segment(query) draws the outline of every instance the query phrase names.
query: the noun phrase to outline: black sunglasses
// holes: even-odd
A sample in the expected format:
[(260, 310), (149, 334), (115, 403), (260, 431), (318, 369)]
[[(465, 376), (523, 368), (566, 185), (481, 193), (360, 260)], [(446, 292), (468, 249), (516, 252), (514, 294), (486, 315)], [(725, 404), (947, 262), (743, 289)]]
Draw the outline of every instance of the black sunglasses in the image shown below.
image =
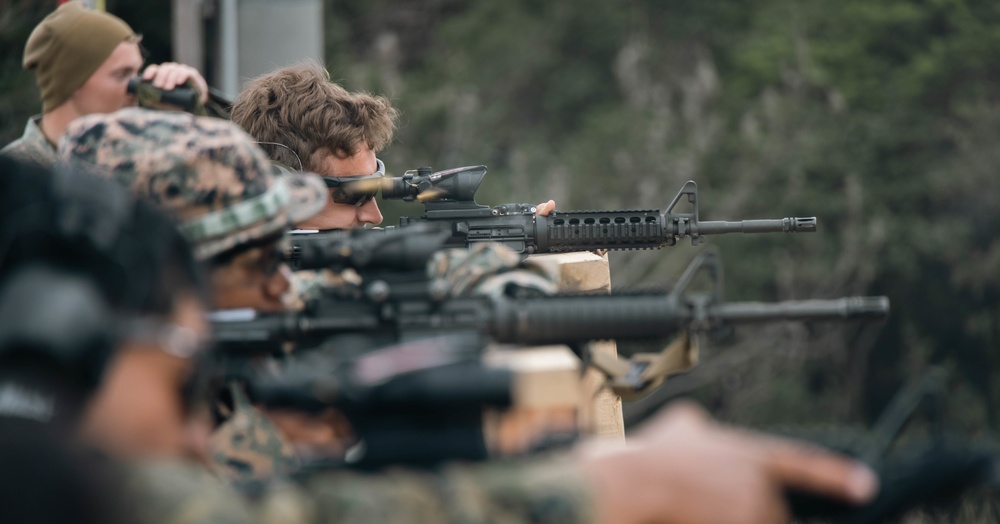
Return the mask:
[(286, 257), (285, 253), (290, 250), (290, 241), (282, 234), (272, 235), (234, 247), (211, 258), (208, 262), (210, 268), (217, 268), (230, 265), (239, 256), (251, 250), (260, 248), (265, 251), (254, 264), (258, 266), (263, 276), (270, 277), (277, 273)]
[(331, 198), (335, 203), (351, 205), (360, 207), (373, 200), (378, 192), (380, 185), (376, 181), (385, 177), (385, 166), (381, 160), (376, 159), (378, 170), (374, 173), (369, 175), (349, 177), (322, 177), (326, 185), (331, 191)]

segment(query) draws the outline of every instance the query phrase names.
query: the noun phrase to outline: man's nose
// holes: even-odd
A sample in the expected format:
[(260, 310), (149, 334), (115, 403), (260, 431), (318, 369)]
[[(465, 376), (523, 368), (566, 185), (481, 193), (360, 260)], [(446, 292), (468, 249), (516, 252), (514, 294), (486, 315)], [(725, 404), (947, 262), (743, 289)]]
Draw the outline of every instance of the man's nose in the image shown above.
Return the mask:
[(268, 297), (280, 300), (291, 288), (291, 284), (290, 280), (291, 274), (291, 270), (287, 264), (281, 263), (278, 268), (266, 281), (265, 288)]
[(378, 225), (383, 221), (383, 217), (379, 209), (375, 200), (373, 199), (359, 208), (357, 212), (357, 218), (360, 223), (369, 223), (374, 225)]

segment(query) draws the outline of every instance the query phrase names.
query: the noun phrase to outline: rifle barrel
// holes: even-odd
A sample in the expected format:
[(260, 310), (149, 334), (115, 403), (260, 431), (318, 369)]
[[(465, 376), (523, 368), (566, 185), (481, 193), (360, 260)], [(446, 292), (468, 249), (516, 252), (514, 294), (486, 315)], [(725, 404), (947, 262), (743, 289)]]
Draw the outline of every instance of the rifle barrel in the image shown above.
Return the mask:
[[(440, 309), (413, 312), (397, 311), (392, 316), (404, 325), (427, 325), (431, 320), (443, 330), (478, 331), (502, 343), (527, 344), (557, 344), (610, 339), (647, 339), (671, 336), (683, 329), (704, 330), (719, 324), (779, 321), (840, 320), (879, 320), (889, 313), (888, 297), (851, 297), (828, 300), (804, 300), (769, 303), (754, 302), (704, 303), (679, 299), (673, 295), (628, 294), (624, 295), (583, 295), (512, 299), (461, 300), (442, 304)], [(264, 315), (252, 320), (234, 323), (221, 322), (214, 325), (216, 341), (223, 351), (268, 351), (286, 341), (299, 341), (304, 337), (321, 338), (349, 333), (370, 333), (393, 329), (373, 311), (342, 310), (336, 314), (312, 316), (295, 313)]]
[(710, 307), (710, 316), (722, 322), (731, 323), (763, 321), (775, 319), (794, 320), (816, 320), (833, 319), (856, 320), (876, 320), (884, 318), (888, 315), (890, 307), (888, 298), (884, 296), (875, 297), (850, 297), (826, 300), (802, 300), (773, 303), (749, 302), (740, 302), (724, 303)]
[(782, 320), (796, 321), (809, 320), (877, 320), (889, 315), (889, 301), (887, 297), (851, 297), (829, 300), (784, 301), (775, 303), (735, 302), (712, 305), (708, 303), (702, 312), (696, 305), (680, 302), (673, 296), (596, 295), (585, 297), (552, 297), (499, 301), (488, 333), (499, 342), (527, 344), (546, 344), (622, 338), (634, 339), (666, 337), (684, 328), (703, 329), (719, 324), (762, 322)]
[(806, 232), (810, 233), (816, 231), (817, 223), (816, 217), (787, 217), (780, 219), (763, 219), (732, 221), (698, 221), (695, 227), (697, 234), (751, 233), (765, 233), (782, 232), (795, 233)]
[[(692, 221), (688, 218), (662, 214), (656, 210), (623, 210), (619, 211), (580, 211), (558, 212), (546, 220), (541, 219), (535, 252), (556, 252), (592, 249), (653, 249), (672, 244), (677, 237), (735, 233), (769, 233), (778, 232), (801, 233), (816, 232), (817, 221), (815, 217), (788, 217), (780, 219), (762, 219), (735, 221)], [(497, 237), (498, 228), (494, 227), (476, 237)]]

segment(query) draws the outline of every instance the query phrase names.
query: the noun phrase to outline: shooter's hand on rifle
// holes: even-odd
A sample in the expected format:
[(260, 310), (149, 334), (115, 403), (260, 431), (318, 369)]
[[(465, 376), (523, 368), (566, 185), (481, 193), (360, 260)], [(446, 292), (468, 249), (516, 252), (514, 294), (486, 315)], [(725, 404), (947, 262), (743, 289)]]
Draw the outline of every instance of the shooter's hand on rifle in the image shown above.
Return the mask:
[(550, 213), (555, 210), (556, 204), (554, 200), (548, 200), (548, 201), (537, 205), (535, 214), (539, 216), (549, 216)]

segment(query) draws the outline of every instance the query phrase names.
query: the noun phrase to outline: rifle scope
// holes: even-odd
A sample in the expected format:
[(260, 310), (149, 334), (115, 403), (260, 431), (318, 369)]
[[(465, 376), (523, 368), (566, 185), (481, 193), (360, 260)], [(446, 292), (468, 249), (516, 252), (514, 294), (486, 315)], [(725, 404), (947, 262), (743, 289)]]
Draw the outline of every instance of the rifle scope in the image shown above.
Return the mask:
[(415, 172), (409, 171), (401, 177), (388, 177), (382, 181), (382, 198), (408, 201), (428, 199), (450, 201), (461, 201), (474, 202), (476, 192), (483, 180), (487, 171), (486, 166), (468, 166), (441, 171), (433, 173), (431, 167), (420, 167)]

